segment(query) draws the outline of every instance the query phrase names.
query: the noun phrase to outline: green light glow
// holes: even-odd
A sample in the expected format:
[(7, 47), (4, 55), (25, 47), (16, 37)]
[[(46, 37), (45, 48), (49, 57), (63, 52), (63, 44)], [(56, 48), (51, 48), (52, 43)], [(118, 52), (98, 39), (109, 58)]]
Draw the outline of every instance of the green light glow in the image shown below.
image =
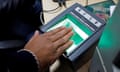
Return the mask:
[(113, 44), (113, 38), (111, 34), (111, 32), (107, 31), (105, 32), (104, 32), (100, 40), (98, 47), (101, 48), (111, 48)]

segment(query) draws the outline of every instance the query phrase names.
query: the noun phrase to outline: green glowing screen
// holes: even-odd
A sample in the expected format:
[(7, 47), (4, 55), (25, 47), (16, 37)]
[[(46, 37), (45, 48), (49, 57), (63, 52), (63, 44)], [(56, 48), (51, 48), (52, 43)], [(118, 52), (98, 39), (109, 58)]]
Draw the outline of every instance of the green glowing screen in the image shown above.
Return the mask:
[(73, 27), (73, 33), (74, 33), (72, 37), (69, 39), (73, 41), (73, 43), (66, 51), (66, 52), (68, 55), (78, 47), (76, 46), (78, 46), (83, 42), (93, 33), (92, 30), (91, 30), (86, 26), (82, 23), (77, 20), (76, 18), (69, 14), (66, 15), (62, 18), (50, 28), (47, 30), (49, 31), (57, 28), (61, 26), (64, 26), (68, 28), (69, 27)]

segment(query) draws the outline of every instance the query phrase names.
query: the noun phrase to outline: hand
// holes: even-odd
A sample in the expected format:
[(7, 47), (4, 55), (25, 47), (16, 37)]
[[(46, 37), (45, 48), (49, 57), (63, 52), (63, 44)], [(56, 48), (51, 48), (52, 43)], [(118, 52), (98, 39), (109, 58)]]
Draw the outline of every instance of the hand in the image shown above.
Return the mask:
[(27, 49), (33, 52), (37, 57), (40, 62), (41, 68), (43, 69), (48, 66), (52, 64), (58, 57), (59, 59), (59, 56), (63, 54), (63, 53), (66, 49), (67, 48), (72, 44), (72, 43), (73, 42), (68, 39), (73, 35), (72, 28), (71, 28), (60, 27), (56, 29), (46, 33), (40, 35), (38, 31), (35, 32), (35, 33), (28, 43), (26, 44), (25, 49)]

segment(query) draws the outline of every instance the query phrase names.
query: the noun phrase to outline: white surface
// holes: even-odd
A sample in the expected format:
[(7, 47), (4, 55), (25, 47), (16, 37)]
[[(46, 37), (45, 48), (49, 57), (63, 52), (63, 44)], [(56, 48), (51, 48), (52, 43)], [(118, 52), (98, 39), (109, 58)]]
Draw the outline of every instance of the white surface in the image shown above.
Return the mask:
[(111, 17), (116, 7), (116, 5), (112, 5), (111, 7), (110, 5), (110, 15)]

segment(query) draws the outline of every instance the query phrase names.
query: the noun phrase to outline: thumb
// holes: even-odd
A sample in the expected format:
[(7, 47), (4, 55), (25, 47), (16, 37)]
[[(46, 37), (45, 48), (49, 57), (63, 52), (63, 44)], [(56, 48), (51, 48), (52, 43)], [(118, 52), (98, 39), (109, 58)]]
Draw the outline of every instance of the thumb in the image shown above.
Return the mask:
[(33, 36), (34, 37), (39, 36), (37, 35), (41, 35), (40, 34), (38, 30), (36, 30)]
[(36, 30), (30, 40), (30, 41), (35, 39), (36, 37), (40, 35), (38, 30)]

